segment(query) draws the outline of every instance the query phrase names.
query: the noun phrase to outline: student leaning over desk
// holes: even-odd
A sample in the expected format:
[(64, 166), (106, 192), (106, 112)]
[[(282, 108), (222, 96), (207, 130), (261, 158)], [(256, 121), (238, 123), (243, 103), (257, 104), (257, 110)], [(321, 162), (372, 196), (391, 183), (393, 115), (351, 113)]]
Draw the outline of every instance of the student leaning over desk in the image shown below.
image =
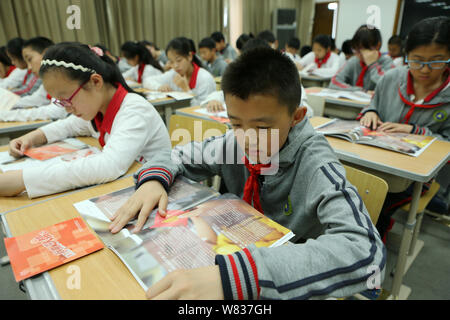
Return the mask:
[[(228, 191), (240, 197), (270, 218), (292, 230), (295, 235), (294, 244), (273, 248), (251, 246), (232, 255), (216, 255), (216, 265), (198, 269), (175, 271), (148, 289), (147, 296), (154, 299), (322, 299), (330, 296), (341, 297), (367, 290), (368, 268), (378, 268), (380, 284), (383, 278), (386, 259), (385, 249), (377, 232), (357, 191), (345, 178), (345, 172), (325, 138), (314, 130), (308, 121), (304, 120), (306, 109), (298, 106), (301, 99), (300, 80), (294, 63), (282, 53), (269, 48), (257, 48), (244, 53), (227, 68), (222, 80), (228, 114), (233, 128), (224, 135), (185, 145), (151, 160), (135, 175), (137, 191), (116, 214), (110, 227), (113, 233), (119, 232), (126, 223), (138, 214), (137, 231), (141, 229), (154, 206), (159, 207), (158, 214), (165, 215), (167, 204), (167, 193), (176, 176), (180, 174), (197, 181), (220, 174)], [(245, 139), (243, 133), (253, 129), (259, 137), (255, 140)]]
[[(369, 106), (362, 111), (358, 118), (362, 125), (381, 131), (434, 136), (441, 140), (450, 141), (450, 74), (449, 70), (450, 56), (450, 17), (434, 17), (420, 21), (412, 28), (406, 40), (405, 50), (407, 59), (407, 66), (398, 67), (386, 73), (384, 77), (379, 81), (373, 98)], [(392, 226), (391, 217), (398, 208), (411, 200), (412, 186), (404, 192), (388, 194), (376, 226), (383, 238)], [(448, 181), (449, 177), (439, 173), (437, 177), (438, 180)], [(427, 190), (429, 184), (424, 184), (423, 193)]]
[(10, 142), (10, 153), (17, 157), (22, 156), (24, 151), (31, 147), (79, 136), (92, 136), (97, 138), (103, 148), (100, 153), (72, 161), (50, 165), (44, 163), (38, 166), (16, 171), (10, 171), (0, 175), (0, 196), (14, 196), (26, 190), (30, 198), (56, 193), (80, 187), (112, 181), (125, 173), (135, 161), (147, 161), (161, 152), (170, 151), (171, 145), (167, 130), (159, 114), (145, 98), (133, 92), (127, 85), (115, 63), (98, 48), (90, 48), (86, 45), (75, 43), (63, 43), (50, 48), (44, 57), (40, 71), (46, 89), (58, 100), (54, 102), (72, 114), (68, 118), (51, 123)]

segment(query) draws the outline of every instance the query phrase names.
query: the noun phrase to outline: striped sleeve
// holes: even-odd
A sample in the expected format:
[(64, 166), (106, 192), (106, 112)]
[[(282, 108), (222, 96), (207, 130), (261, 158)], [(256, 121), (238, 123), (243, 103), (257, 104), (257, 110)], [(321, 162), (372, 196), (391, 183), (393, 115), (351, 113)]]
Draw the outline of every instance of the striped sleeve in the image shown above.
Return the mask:
[(252, 300), (259, 299), (259, 295), (260, 289), (258, 280), (256, 264), (248, 249), (246, 248), (241, 251), (228, 255), (217, 255), (215, 261), (215, 262), (219, 267), (223, 290), (225, 300)]
[(137, 173), (137, 177), (136, 188), (137, 189), (144, 183), (151, 180), (156, 180), (160, 182), (164, 187), (167, 192), (168, 192), (171, 184), (172, 184), (173, 180), (173, 176), (170, 172), (170, 171), (162, 167), (149, 167)]

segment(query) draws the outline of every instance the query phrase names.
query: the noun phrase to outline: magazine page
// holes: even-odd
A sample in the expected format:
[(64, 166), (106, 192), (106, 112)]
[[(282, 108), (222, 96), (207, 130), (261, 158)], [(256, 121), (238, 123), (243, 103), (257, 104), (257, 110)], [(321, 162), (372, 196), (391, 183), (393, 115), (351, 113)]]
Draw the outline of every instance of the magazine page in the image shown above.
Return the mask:
[[(111, 193), (79, 202), (73, 205), (78, 210), (81, 215), (87, 219), (91, 218), (109, 223), (117, 210), (132, 196), (135, 191), (135, 187), (131, 186)], [(168, 203), (167, 210), (185, 210), (200, 203), (219, 195), (220, 194), (210, 188), (186, 178), (182, 176), (178, 176), (170, 189), (168, 196)], [(149, 219), (145, 226), (154, 223)], [(155, 209), (150, 216), (154, 217), (156, 213)], [(136, 220), (129, 223), (133, 226), (136, 222)]]
[(89, 146), (76, 139), (71, 138), (41, 146), (28, 149), (24, 152), (25, 155), (31, 158), (38, 160), (47, 160), (59, 156), (77, 151), (81, 149), (87, 148)]
[(403, 133), (386, 133), (379, 131), (374, 131), (365, 127), (361, 127), (362, 134), (357, 143), (370, 145), (405, 154), (416, 157), (420, 155), (436, 138), (431, 136), (426, 136)]
[(179, 100), (184, 100), (191, 99), (195, 96), (194, 95), (189, 93), (183, 92), (173, 91), (169, 91), (171, 92), (166, 92), (167, 96), (171, 97), (178, 101)]
[(347, 140), (351, 142), (358, 140), (359, 134), (358, 130), (361, 126), (359, 122), (357, 121), (335, 119), (315, 128), (317, 132), (321, 133), (325, 135), (330, 136), (341, 138)]
[(195, 112), (198, 113), (211, 117), (215, 117), (228, 119), (228, 114), (226, 110), (218, 112), (210, 112), (205, 108), (198, 108), (200, 109), (196, 109)]
[(84, 256), (101, 249), (104, 247), (103, 243), (95, 236), (80, 217), (66, 221), (38, 230), (20, 236), (9, 238), (5, 238), (5, 245), (11, 264), (16, 281), (18, 282), (33, 276)]
[(362, 91), (356, 91), (352, 92), (348, 91), (343, 91), (325, 88), (320, 90), (321, 91), (309, 93), (311, 94), (319, 96), (334, 98), (336, 99), (343, 98), (355, 101), (366, 103), (370, 103), (370, 101), (372, 97), (371, 95)]
[(0, 88), (0, 110), (5, 111), (11, 110), (14, 106), (20, 99), (20, 96), (15, 94), (12, 92), (6, 89), (2, 88)]
[(131, 233), (132, 227), (128, 226), (119, 233), (112, 235), (107, 228), (107, 223), (95, 219), (87, 220), (91, 227), (96, 231), (98, 235), (120, 258), (130, 270), (140, 284), (145, 290), (170, 272), (179, 269), (188, 269), (214, 265), (215, 254), (231, 254), (253, 244), (259, 247), (269, 247), (281, 245), (294, 236), (291, 231), (266, 217), (242, 200), (233, 195), (224, 195), (207, 201), (187, 210), (173, 210), (164, 218), (154, 214), (148, 227), (135, 234)]
[(81, 158), (85, 158), (102, 152), (98, 148), (94, 147), (86, 147), (88, 148), (79, 149), (73, 152), (54, 157), (47, 160), (39, 160), (25, 157), (18, 159), (14, 158), (14, 160), (10, 161), (5, 161), (7, 160), (6, 156), (4, 162), (0, 166), (0, 171), (4, 172), (16, 170), (22, 170), (29, 167), (34, 167), (42, 165), (57, 164), (57, 163), (74, 161)]

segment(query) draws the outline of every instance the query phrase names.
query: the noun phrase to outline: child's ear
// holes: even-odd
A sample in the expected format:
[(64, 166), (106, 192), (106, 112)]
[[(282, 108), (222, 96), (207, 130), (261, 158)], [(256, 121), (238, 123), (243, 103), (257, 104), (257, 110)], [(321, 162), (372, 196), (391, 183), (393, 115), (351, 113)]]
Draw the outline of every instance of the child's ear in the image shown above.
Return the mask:
[(104, 83), (103, 77), (100, 75), (96, 73), (95, 73), (91, 75), (90, 80), (95, 88), (100, 89), (103, 87)]
[(293, 120), (291, 126), (292, 127), (293, 127), (299, 123), (303, 120), (306, 114), (307, 110), (307, 108), (302, 106), (299, 106), (295, 111), (293, 116)]

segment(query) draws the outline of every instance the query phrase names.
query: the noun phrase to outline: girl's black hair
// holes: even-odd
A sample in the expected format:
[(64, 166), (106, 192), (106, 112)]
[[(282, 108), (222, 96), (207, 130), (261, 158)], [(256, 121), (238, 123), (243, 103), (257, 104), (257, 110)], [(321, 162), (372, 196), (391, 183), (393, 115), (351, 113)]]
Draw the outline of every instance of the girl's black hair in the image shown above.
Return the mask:
[(25, 48), (29, 47), (34, 51), (38, 52), (42, 54), (45, 50), (54, 45), (53, 41), (45, 37), (36, 37), (28, 40), (23, 43), (23, 47), (21, 48)]
[(121, 50), (124, 57), (128, 59), (132, 59), (137, 56), (139, 57), (139, 64), (144, 63), (142, 64), (150, 65), (164, 73), (164, 71), (160, 64), (154, 59), (150, 52), (145, 46), (144, 42), (137, 42), (127, 41), (121, 46)]
[[(75, 42), (64, 42), (53, 46), (47, 50), (42, 60), (55, 60), (59, 62), (63, 61), (67, 63), (72, 63), (93, 70), (98, 74), (102, 76), (104, 82), (117, 87), (117, 83), (120, 83), (129, 93), (136, 93), (128, 86), (119, 69), (112, 59), (105, 54), (100, 57), (89, 48), (89, 46)], [(80, 85), (88, 81), (93, 73), (54, 65), (43, 65), (40, 69), (40, 77), (43, 78), (43, 75), (49, 71), (56, 70), (64, 72), (70, 79), (78, 81)], [(142, 96), (144, 95), (137, 93), (138, 94)]]
[(170, 50), (173, 50), (179, 55), (186, 57), (188, 57), (191, 52), (192, 54), (193, 59), (192, 61), (200, 67), (203, 67), (203, 65), (199, 58), (197, 57), (195, 53), (196, 53), (195, 46), (193, 40), (189, 39), (185, 37), (178, 37), (173, 39), (168, 43), (168, 44), (166, 48), (166, 53), (167, 55)]
[(12, 65), (12, 63), (6, 52), (6, 46), (2, 46), (1, 48), (0, 46), (0, 64), (1, 62), (4, 66), (8, 67)]
[(330, 36), (329, 35), (321, 34), (319, 35), (318, 35), (313, 39), (313, 43), (317, 43), (321, 46), (326, 49), (331, 49), (332, 45)]
[(382, 43), (382, 38), (379, 29), (375, 28), (374, 26), (362, 25), (358, 29), (355, 33), (352, 39), (352, 48), (357, 49), (362, 48), (366, 49), (370, 49), (377, 46), (377, 45)]
[(25, 40), (19, 37), (11, 39), (7, 44), (6, 47), (8, 54), (14, 57), (19, 60), (23, 61), (25, 64), (22, 53), (23, 43), (24, 45)]
[(254, 38), (253, 34), (252, 33), (246, 34), (244, 33), (240, 35), (236, 41), (236, 45), (237, 49), (242, 50), (243, 47), (247, 41)]
[(446, 47), (449, 52), (450, 50), (450, 17), (440, 16), (438, 17), (433, 17), (424, 19), (419, 22), (415, 24), (409, 33), (406, 39), (405, 48), (405, 52), (408, 53), (416, 48), (420, 46), (427, 45), (434, 43), (442, 45)]
[(304, 45), (300, 50), (300, 56), (302, 57), (306, 55), (307, 54), (312, 51), (312, 47), (308, 45)]

